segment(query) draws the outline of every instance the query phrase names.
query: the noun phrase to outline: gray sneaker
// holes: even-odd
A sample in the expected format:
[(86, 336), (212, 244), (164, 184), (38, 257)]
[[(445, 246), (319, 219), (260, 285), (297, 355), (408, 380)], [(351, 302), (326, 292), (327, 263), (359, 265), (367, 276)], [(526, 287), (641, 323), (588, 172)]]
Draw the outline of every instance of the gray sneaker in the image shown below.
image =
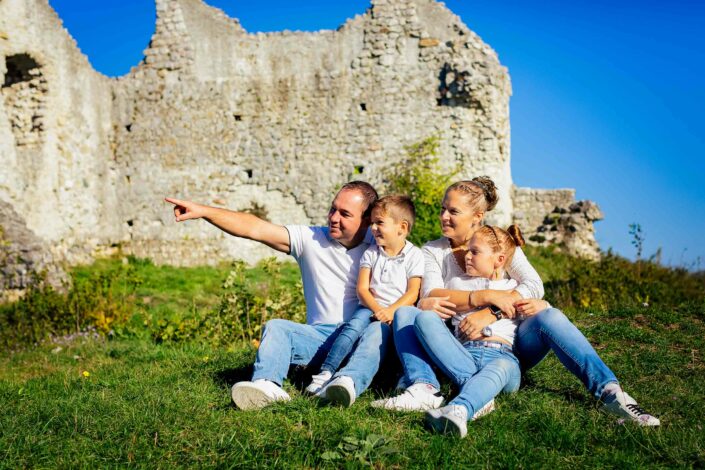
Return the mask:
[(428, 410), (425, 414), (425, 423), (429, 428), (438, 433), (458, 435), (462, 438), (467, 435), (467, 427), (468, 415), (467, 410), (464, 406), (458, 405), (448, 405), (441, 408)]
[(239, 409), (246, 410), (259, 409), (264, 407), (277, 401), (289, 401), (291, 398), (282, 388), (275, 383), (267, 380), (260, 379), (253, 382), (248, 381), (238, 382), (232, 387), (231, 394), (232, 400)]
[(345, 407), (350, 407), (355, 402), (356, 396), (353, 379), (348, 376), (338, 376), (329, 382), (324, 390), (323, 398), (332, 404), (341, 405)]
[(625, 392), (619, 390), (619, 392), (606, 398), (601, 407), (603, 411), (610, 413), (635, 422), (642, 426), (660, 426), (660, 420), (643, 410), (631, 396)]
[(440, 407), (444, 400), (442, 394), (429, 385), (422, 383), (418, 383), (409, 387), (397, 396), (385, 399), (376, 400), (371, 403), (371, 407), (400, 411), (423, 411)]

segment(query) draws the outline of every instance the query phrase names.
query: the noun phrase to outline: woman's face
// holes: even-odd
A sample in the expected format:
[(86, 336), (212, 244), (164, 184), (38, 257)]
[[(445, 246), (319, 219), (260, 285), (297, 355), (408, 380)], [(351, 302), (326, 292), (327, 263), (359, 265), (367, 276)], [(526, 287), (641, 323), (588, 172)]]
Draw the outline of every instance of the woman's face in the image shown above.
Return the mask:
[(492, 278), (496, 268), (501, 264), (500, 253), (494, 253), (489, 244), (485, 241), (483, 237), (476, 234), (470, 240), (467, 253), (465, 257), (466, 273), (471, 276), (477, 276), (487, 278)]
[(447, 192), (442, 202), (440, 217), (442, 232), (444, 236), (459, 243), (463, 243), (469, 239), (476, 228), (482, 220), (483, 213), (476, 211), (474, 207), (468, 204), (466, 195), (456, 190), (452, 190)]

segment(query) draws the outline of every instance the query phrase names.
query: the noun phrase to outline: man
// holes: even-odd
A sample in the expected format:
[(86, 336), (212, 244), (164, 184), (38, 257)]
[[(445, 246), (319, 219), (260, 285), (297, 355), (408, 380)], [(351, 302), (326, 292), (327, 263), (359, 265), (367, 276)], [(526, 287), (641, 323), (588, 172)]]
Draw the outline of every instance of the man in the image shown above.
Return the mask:
[(277, 401), (291, 399), (281, 386), (291, 364), (308, 365), (317, 353), (329, 346), (328, 338), (334, 333), (338, 324), (348, 319), (355, 311), (359, 303), (356, 291), (356, 284), (360, 258), (373, 240), (368, 232), (371, 205), (379, 198), (374, 188), (366, 182), (354, 181), (345, 184), (336, 195), (329, 210), (327, 227), (315, 227), (291, 225), (277, 225), (261, 219), (251, 214), (232, 211), (169, 198), (165, 200), (173, 204), (177, 222), (201, 218), (233, 236), (255, 240), (281, 252), (293, 255), (300, 267), (307, 310), (307, 320), (305, 325), (282, 319), (269, 320), (265, 326), (254, 366), (252, 381), (236, 383), (232, 389), (232, 400), (240, 409), (257, 409)]

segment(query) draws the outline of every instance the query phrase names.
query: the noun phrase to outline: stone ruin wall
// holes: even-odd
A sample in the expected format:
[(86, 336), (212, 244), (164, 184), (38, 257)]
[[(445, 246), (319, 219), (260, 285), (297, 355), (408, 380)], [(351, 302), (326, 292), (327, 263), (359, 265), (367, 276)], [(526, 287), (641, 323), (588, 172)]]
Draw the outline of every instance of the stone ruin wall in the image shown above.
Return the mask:
[[(448, 169), (460, 163), (464, 177), (487, 173), (501, 189), (500, 203), (489, 222), (508, 225), (517, 204), (523, 214), (545, 212), (555, 191), (526, 199), (511, 183), (508, 106), (511, 89), (509, 77), (494, 51), (441, 4), (431, 0), (374, 0), (369, 11), (348, 21), (336, 31), (249, 34), (232, 18), (198, 0), (156, 0), (157, 23), (143, 61), (125, 76), (112, 80), (95, 72), (45, 0), (0, 0), (0, 62), (0, 77), (5, 77), (0, 96), (0, 203), (13, 210), (12, 224), (23, 226), (3, 233), (30, 234), (45, 245), (41, 255), (25, 264), (41, 266), (52, 261), (87, 262), (98, 253), (116, 248), (165, 263), (184, 265), (215, 263), (232, 257), (253, 261), (273, 253), (259, 244), (230, 237), (205, 223), (174, 224), (170, 207), (161, 201), (166, 194), (265, 215), (275, 223), (323, 223), (333, 192), (353, 176), (380, 185), (382, 169), (404, 157), (404, 147), (437, 134), (440, 140), (440, 158)], [(15, 247), (26, 245), (21, 239), (5, 243)], [(558, 198), (565, 208), (573, 198)]]

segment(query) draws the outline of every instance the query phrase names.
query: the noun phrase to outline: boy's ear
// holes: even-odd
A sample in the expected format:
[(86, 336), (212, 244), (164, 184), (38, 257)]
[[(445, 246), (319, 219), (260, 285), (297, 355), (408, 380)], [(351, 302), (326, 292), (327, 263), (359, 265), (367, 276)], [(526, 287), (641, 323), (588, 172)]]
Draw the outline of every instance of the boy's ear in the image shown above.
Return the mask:
[(408, 234), (409, 232), (409, 225), (408, 221), (404, 220), (402, 220), (400, 224), (400, 226), (404, 232), (404, 233)]

